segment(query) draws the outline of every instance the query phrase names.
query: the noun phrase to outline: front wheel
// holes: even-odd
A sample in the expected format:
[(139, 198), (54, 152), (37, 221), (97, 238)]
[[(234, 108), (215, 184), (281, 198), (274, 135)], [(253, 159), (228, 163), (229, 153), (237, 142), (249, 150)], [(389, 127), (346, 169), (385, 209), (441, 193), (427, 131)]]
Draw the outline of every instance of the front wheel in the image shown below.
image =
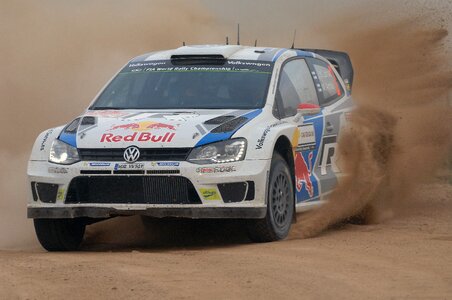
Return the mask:
[(257, 242), (268, 242), (280, 240), (286, 238), (290, 230), (294, 212), (294, 188), (290, 171), (286, 161), (277, 153), (275, 153), (272, 160), (269, 180), (267, 200), (267, 211), (265, 219), (254, 220), (250, 220), (248, 227), (248, 234), (251, 240)]
[(49, 251), (74, 251), (78, 249), (83, 239), (86, 225), (79, 219), (34, 219), (34, 226), (37, 237), (42, 247)]

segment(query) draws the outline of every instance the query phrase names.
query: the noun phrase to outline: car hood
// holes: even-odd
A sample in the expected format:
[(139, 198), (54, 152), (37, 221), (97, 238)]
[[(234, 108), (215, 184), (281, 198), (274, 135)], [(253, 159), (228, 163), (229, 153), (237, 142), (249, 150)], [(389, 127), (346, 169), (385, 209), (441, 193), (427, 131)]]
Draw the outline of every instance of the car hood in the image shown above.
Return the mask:
[(239, 129), (249, 121), (261, 113), (261, 108), (252, 110), (208, 110), (186, 111), (154, 111), (132, 110), (110, 110), (88, 111), (65, 127), (59, 136), (60, 140), (79, 148), (124, 148), (133, 145), (143, 148), (153, 148), (166, 147), (170, 148), (193, 147), (228, 139)]

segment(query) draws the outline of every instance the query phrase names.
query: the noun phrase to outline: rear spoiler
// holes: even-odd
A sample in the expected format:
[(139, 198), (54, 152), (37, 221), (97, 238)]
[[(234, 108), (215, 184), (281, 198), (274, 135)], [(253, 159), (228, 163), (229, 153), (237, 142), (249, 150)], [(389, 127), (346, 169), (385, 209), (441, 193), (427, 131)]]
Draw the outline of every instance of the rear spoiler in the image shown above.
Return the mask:
[(344, 52), (316, 49), (298, 49), (301, 50), (315, 53), (327, 59), (336, 69), (343, 79), (345, 83), (347, 90), (351, 93), (352, 89), (353, 79), (354, 75), (353, 68), (350, 58), (348, 54)]

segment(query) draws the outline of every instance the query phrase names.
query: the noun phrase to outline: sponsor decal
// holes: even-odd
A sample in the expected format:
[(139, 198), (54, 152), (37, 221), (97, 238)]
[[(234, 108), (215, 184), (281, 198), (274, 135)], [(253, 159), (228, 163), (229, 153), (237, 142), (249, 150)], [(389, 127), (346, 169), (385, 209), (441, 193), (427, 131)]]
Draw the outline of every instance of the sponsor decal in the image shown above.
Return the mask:
[(152, 130), (150, 129), (159, 130), (163, 129), (168, 130), (175, 131), (176, 127), (173, 125), (158, 122), (148, 121), (144, 121), (140, 122), (136, 122), (119, 125), (112, 126), (112, 128), (108, 131), (120, 130), (118, 129), (127, 130), (131, 130), (140, 132), (145, 131)]
[(279, 122), (272, 124), (265, 128), (261, 137), (257, 140), (257, 145), (256, 143), (255, 149), (258, 150), (262, 149), (263, 146), (266, 138), (269, 132), (270, 132), (272, 128), (282, 124), (286, 122)]
[(111, 133), (104, 133), (99, 141), (102, 143), (115, 143), (124, 141), (127, 142), (153, 142), (170, 143), (174, 137), (176, 133), (170, 133), (168, 132), (163, 135), (158, 135), (152, 134), (148, 132), (142, 132), (140, 133), (136, 132), (130, 135), (118, 135)]
[(65, 195), (65, 189), (61, 188), (59, 188), (57, 193), (57, 197), (56, 200), (59, 201), (64, 201)]
[(58, 174), (67, 174), (68, 172), (68, 168), (60, 167), (49, 167), (48, 170), (49, 173)]
[(175, 167), (180, 165), (180, 163), (178, 162), (171, 162), (165, 161), (163, 162), (151, 162), (151, 166), (156, 167), (154, 166), (165, 167)]
[(327, 166), (331, 166), (333, 172), (340, 172), (340, 170), (337, 165), (337, 155), (336, 157), (337, 151), (337, 136), (329, 136), (324, 138), (322, 141), (322, 147), (321, 149), (319, 166), (321, 170), (321, 175), (326, 175), (327, 173)]
[(40, 151), (44, 151), (47, 141), (50, 135), (52, 134), (53, 130), (54, 129), (49, 129), (51, 130), (48, 130), (44, 136), (40, 146)]
[(298, 126), (299, 131), (298, 140), (297, 151), (301, 151), (314, 150), (316, 146), (315, 132), (314, 125), (312, 124), (305, 124), (307, 125)]
[(108, 162), (92, 162), (88, 164), (90, 165), (88, 166), (95, 167), (108, 167), (112, 164)]
[(120, 170), (140, 170), (144, 169), (144, 163), (133, 163), (135, 164), (127, 163), (117, 163), (114, 165), (114, 169), (115, 171)]
[(161, 117), (165, 118), (167, 120), (171, 121), (175, 121), (184, 122), (190, 119), (191, 119), (199, 117), (199, 114), (195, 113), (185, 114), (174, 113), (176, 114), (166, 114)]
[(264, 67), (271, 67), (271, 63), (267, 62), (257, 61), (250, 61), (234, 60), (230, 60), (229, 63), (231, 65), (242, 65), (247, 66)]
[(86, 113), (86, 116), (96, 116), (108, 118), (115, 118), (122, 117), (130, 113), (128, 112), (121, 111), (115, 110), (98, 110), (94, 111), (88, 111), (90, 112)]
[(200, 192), (204, 200), (221, 200), (220, 194), (219, 193), (216, 188), (200, 188)]
[(308, 165), (303, 156), (300, 152), (295, 152), (295, 172), (296, 188), (299, 193), (304, 185), (309, 195), (312, 198), (314, 194), (314, 190), (311, 178), (312, 170), (312, 164), (313, 152), (311, 151), (308, 155)]
[(234, 172), (236, 171), (236, 167), (234, 166), (219, 166), (217, 167), (200, 167), (196, 169), (196, 172), (201, 174), (205, 174), (224, 173)]
[(151, 61), (147, 62), (138, 62), (132, 63), (127, 66), (130, 68), (142, 67), (157, 66), (164, 65), (167, 63), (164, 61)]

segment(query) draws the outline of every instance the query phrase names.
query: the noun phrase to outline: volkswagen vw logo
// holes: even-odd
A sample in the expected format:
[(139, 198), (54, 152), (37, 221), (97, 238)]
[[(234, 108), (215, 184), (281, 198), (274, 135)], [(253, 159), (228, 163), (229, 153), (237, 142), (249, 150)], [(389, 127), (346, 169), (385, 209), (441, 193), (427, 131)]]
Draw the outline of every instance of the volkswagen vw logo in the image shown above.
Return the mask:
[(138, 148), (134, 146), (132, 146), (125, 149), (123, 157), (126, 162), (131, 163), (135, 162), (139, 159), (140, 155), (140, 152)]

